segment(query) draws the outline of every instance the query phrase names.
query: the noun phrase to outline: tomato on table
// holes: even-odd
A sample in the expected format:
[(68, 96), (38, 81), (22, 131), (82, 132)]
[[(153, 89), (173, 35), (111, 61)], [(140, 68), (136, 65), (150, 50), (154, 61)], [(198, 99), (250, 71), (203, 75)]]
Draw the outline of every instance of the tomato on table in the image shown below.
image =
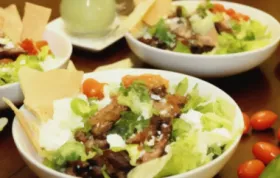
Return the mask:
[(244, 127), (243, 134), (248, 134), (248, 132), (249, 132), (251, 127), (250, 123), (250, 119), (248, 115), (247, 114), (243, 112), (242, 115), (243, 113)]
[(88, 78), (90, 79), (86, 79), (83, 83), (82, 88), (83, 88), (83, 92), (87, 97), (91, 98), (95, 98), (100, 99), (104, 98), (103, 90), (104, 86), (105, 85), (101, 83), (94, 79)]
[(265, 166), (263, 162), (259, 160), (253, 159), (255, 160), (250, 160), (243, 163), (238, 167), (238, 169), (237, 173), (239, 178), (259, 178), (259, 177), (265, 168)]
[(266, 110), (261, 111), (257, 112), (256, 113), (252, 115), (251, 120), (250, 120), (252, 128), (256, 130), (264, 130), (269, 128), (274, 124), (278, 117), (274, 112)]
[(279, 142), (280, 140), (280, 127), (277, 131), (277, 138)]
[(253, 145), (252, 151), (255, 157), (260, 160), (266, 164), (270, 163), (273, 159), (279, 155), (280, 155), (280, 149), (276, 146), (270, 143), (264, 142), (257, 142), (257, 143)]

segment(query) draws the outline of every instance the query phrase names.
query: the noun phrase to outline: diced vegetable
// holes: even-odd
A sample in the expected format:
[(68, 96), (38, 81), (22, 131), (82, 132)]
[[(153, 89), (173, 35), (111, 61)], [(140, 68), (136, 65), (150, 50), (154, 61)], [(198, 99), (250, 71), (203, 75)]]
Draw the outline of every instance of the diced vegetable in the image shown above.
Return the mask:
[(185, 45), (180, 41), (178, 40), (176, 44), (176, 46), (173, 51), (176, 52), (187, 53), (191, 53), (190, 48), (186, 45)]

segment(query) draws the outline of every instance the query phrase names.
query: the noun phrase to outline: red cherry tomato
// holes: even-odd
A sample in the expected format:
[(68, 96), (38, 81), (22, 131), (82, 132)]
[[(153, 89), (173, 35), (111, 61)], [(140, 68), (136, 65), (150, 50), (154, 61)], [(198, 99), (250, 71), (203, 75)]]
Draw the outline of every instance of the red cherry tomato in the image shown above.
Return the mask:
[(28, 39), (26, 39), (22, 41), (20, 45), (25, 51), (27, 51), (28, 54), (32, 55), (36, 55), (38, 54), (38, 50), (32, 40)]
[(265, 167), (265, 165), (259, 160), (251, 160), (243, 163), (238, 167), (238, 171), (237, 173), (239, 178), (259, 178), (259, 177), (263, 171)]
[(243, 134), (248, 134), (248, 133), (250, 130), (251, 124), (250, 126), (250, 121), (249, 117), (246, 113), (242, 113), (243, 115), (244, 123), (244, 127)]
[(277, 132), (277, 136), (279, 142), (280, 140), (280, 127)]
[(278, 117), (274, 112), (266, 110), (262, 111), (260, 111), (253, 114), (250, 121), (251, 123), (252, 128), (256, 130), (264, 130), (269, 128), (274, 124)]
[(99, 82), (95, 80), (90, 78), (90, 79), (85, 80), (83, 84), (83, 92), (87, 97), (91, 98), (95, 97), (94, 98), (102, 99), (104, 96), (103, 92), (104, 84), (100, 83)]
[(226, 11), (224, 6), (221, 4), (214, 4), (212, 9), (216, 12), (225, 12)]
[(260, 160), (266, 164), (267, 164), (271, 161), (277, 156), (280, 154), (280, 149), (272, 144), (265, 142), (257, 142), (257, 143), (253, 145), (252, 151), (255, 157)]

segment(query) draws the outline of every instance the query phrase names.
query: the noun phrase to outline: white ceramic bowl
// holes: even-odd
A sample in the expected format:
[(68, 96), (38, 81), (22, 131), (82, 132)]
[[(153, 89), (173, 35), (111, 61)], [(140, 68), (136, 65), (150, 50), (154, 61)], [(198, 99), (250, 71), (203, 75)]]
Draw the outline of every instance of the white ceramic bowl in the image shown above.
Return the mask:
[[(205, 165), (185, 173), (174, 176), (171, 178), (191, 178), (195, 177), (202, 178), (211, 178), (220, 171), (223, 166), (228, 162), (230, 158), (233, 154), (237, 147), (242, 134), (243, 127), (244, 127), (242, 114), (238, 106), (234, 100), (227, 94), (220, 89), (211, 84), (199, 79), (189, 76), (188, 77), (190, 90), (196, 83), (199, 85), (200, 95), (206, 95), (210, 94), (213, 96), (221, 97), (225, 99), (236, 107), (236, 116), (234, 122), (234, 128), (238, 133), (233, 143), (228, 150), (224, 152), (221, 156), (216, 159)], [(41, 159), (35, 151), (23, 130), (17, 119), (15, 118), (13, 123), (12, 130), (13, 137), (17, 148), (20, 154), (23, 158), (27, 164), (38, 176), (43, 177), (50, 178), (48, 177), (57, 178), (70, 178), (71, 176), (55, 171), (45, 166), (41, 163)], [(121, 78), (126, 75), (130, 74), (134, 75), (147, 73), (152, 74), (158, 74), (165, 78), (169, 80), (171, 84), (175, 84), (187, 76), (179, 73), (158, 70), (140, 69), (122, 69), (118, 70), (114, 70), (97, 72), (86, 74), (83, 79), (90, 78), (94, 78), (102, 82), (121, 82)], [(27, 117), (31, 120), (35, 119), (33, 115), (23, 107), (21, 109)]]
[[(218, 3), (222, 4), (227, 8), (232, 8), (238, 12), (248, 14), (251, 18), (259, 21), (263, 24), (268, 26), (268, 30), (272, 33), (271, 43), (264, 47), (251, 51), (234, 54), (218, 55), (207, 55), (187, 54), (179, 53), (158, 49), (145, 44), (139, 41), (128, 32), (125, 36), (129, 46), (131, 49), (140, 59), (149, 64), (160, 68), (184, 73), (200, 77), (221, 77), (228, 76), (244, 72), (259, 65), (271, 56), (277, 47), (280, 39), (280, 23), (272, 16), (260, 10), (248, 6), (235, 3), (219, 1), (211, 1), (214, 3)], [(194, 10), (201, 1), (178, 1), (173, 3), (173, 4), (186, 6), (189, 11)]]
[[(46, 29), (45, 33), (44, 31), (43, 39), (47, 41), (48, 42), (51, 49), (56, 58), (54, 63), (53, 63), (47, 68), (52, 69), (65, 68), (66, 67), (70, 57), (72, 53), (72, 45), (69, 39), (65, 36), (52, 30), (48, 29)], [(14, 83), (13, 83), (2, 86), (0, 86), (0, 110), (3, 109), (7, 108), (7, 105), (2, 101), (2, 97), (4, 97), (9, 98), (12, 102), (16, 104), (20, 104), (23, 100), (23, 95), (18, 82)]]

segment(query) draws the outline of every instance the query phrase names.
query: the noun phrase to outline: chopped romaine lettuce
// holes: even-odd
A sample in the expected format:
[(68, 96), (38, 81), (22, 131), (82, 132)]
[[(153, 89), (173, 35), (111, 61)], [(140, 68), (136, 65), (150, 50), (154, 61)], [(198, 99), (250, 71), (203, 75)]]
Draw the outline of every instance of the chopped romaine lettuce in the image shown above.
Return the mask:
[(206, 113), (201, 117), (201, 121), (203, 126), (203, 130), (206, 131), (210, 131), (217, 128), (225, 128), (229, 130), (231, 130), (232, 126), (232, 121), (231, 121), (226, 118), (220, 116), (214, 113)]
[(185, 105), (182, 110), (183, 113), (185, 113), (191, 109), (195, 109), (200, 105), (204, 103), (208, 100), (208, 97), (204, 97), (200, 96), (199, 91), (198, 85), (196, 84), (193, 88), (190, 94), (188, 94), (189, 101), (188, 99), (188, 101)]
[(242, 41), (242, 40), (237, 39), (237, 38), (230, 34), (222, 32), (218, 37), (218, 45), (215, 49), (215, 53), (218, 54), (225, 54), (236, 53), (245, 51), (245, 45)]
[(202, 154), (198, 151), (197, 146), (197, 134), (191, 134), (193, 135), (189, 135), (183, 139), (180, 139), (175, 142), (171, 144), (171, 151), (172, 155), (163, 168), (155, 177), (159, 178), (160, 177), (166, 177), (166, 176), (179, 174), (195, 168), (203, 164), (202, 161)]
[(49, 53), (50, 49), (48, 45), (42, 47), (41, 48), (37, 56), (39, 57), (37, 58), (41, 61), (43, 61), (48, 57), (46, 56), (51, 55)]
[(209, 1), (211, 0), (206, 0), (205, 2), (200, 4), (197, 8), (196, 11), (199, 16), (203, 18), (207, 16), (207, 11), (212, 8), (213, 8), (213, 4)]
[(44, 164), (47, 166), (52, 168), (58, 170), (64, 166), (69, 161), (73, 161), (80, 160), (84, 161), (93, 157), (95, 154), (94, 152), (90, 152), (88, 155), (85, 151), (85, 147), (83, 144), (76, 141), (71, 141), (67, 142), (57, 150), (54, 152), (52, 152), (46, 153), (46, 159), (44, 160)]
[(134, 134), (135, 130), (139, 132), (140, 131), (141, 131), (148, 126), (149, 122), (149, 120), (146, 120), (144, 119), (139, 115), (129, 111), (127, 112), (123, 112), (121, 115), (121, 119), (118, 120), (114, 125), (110, 132), (111, 133), (115, 133), (119, 134), (122, 138), (126, 140), (127, 139), (133, 134)]
[(172, 34), (169, 30), (167, 25), (166, 25), (164, 20), (162, 18), (156, 25), (149, 29), (148, 30), (148, 31), (151, 35), (155, 37), (159, 40), (167, 45), (167, 46), (172, 47), (175, 43), (176, 39), (176, 35)]
[(188, 78), (185, 78), (181, 81), (180, 82), (176, 87), (175, 92), (176, 95), (184, 96), (187, 91), (188, 87)]
[(182, 43), (180, 40), (177, 40), (176, 46), (173, 50), (174, 52), (187, 53), (191, 53), (190, 48)]
[(132, 111), (133, 112), (144, 117), (144, 119), (149, 119), (153, 114), (153, 104), (151, 99), (150, 98), (149, 91), (145, 84), (139, 81), (134, 81), (130, 86), (126, 88), (123, 86), (122, 85), (119, 91), (118, 102), (119, 103), (129, 107)]
[(235, 106), (230, 103), (224, 99), (222, 98), (217, 98), (216, 100), (205, 105), (201, 105), (195, 109), (198, 111), (205, 114), (206, 113), (214, 113), (221, 117), (226, 118), (232, 120), (235, 118)]
[(183, 137), (190, 131), (191, 127), (192, 126), (188, 123), (181, 119), (174, 119), (173, 122), (172, 127), (173, 125), (172, 136), (172, 140), (176, 140), (178, 138)]
[(172, 157), (172, 153), (170, 151), (168, 154), (159, 158), (156, 158), (152, 160), (145, 163), (139, 165), (130, 171), (127, 176), (129, 178), (140, 178), (138, 177), (145, 178), (153, 178), (157, 177), (158, 174), (163, 168), (170, 159)]

